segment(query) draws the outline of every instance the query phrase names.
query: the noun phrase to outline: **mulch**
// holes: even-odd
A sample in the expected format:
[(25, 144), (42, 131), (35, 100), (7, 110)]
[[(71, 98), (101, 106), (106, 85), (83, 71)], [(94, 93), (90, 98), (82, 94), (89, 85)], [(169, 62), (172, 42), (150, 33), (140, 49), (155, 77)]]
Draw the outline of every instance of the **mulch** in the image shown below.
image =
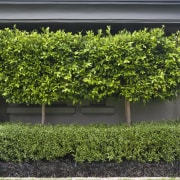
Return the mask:
[(92, 162), (90, 163), (86, 162), (82, 163), (78, 163), (71, 159), (60, 159), (62, 160), (46, 161), (24, 162), (25, 163), (4, 162), (0, 161), (0, 177), (180, 177), (180, 162), (178, 161), (171, 163), (169, 163), (162, 161), (161, 162), (143, 163), (131, 161), (124, 161), (123, 163), (109, 162)]

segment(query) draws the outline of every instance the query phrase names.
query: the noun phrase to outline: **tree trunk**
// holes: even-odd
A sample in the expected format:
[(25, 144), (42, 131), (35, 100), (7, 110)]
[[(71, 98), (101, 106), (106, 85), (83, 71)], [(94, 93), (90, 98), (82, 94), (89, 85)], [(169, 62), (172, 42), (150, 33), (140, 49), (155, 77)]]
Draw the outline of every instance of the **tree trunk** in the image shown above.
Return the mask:
[(177, 32), (176, 37), (176, 47), (180, 46), (179, 45), (179, 36), (180, 32)]
[(43, 103), (42, 108), (42, 117), (41, 124), (44, 125), (45, 123), (45, 105)]
[(128, 125), (129, 127), (131, 124), (131, 115), (130, 102), (126, 100), (125, 101), (125, 118)]

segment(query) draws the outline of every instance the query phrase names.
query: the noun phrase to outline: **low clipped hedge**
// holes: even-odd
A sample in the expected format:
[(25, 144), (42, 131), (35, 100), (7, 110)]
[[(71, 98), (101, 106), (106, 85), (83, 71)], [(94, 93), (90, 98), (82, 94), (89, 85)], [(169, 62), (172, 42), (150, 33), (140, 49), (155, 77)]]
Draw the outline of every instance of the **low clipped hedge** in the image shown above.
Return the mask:
[(157, 162), (162, 160), (167, 162), (180, 161), (180, 122), (160, 123), (142, 123), (133, 125), (130, 127), (123, 125), (90, 125), (86, 126), (74, 125), (58, 125), (54, 126), (50, 125), (45, 126), (39, 125), (11, 124), (0, 124), (0, 161), (14, 161), (16, 162), (42, 160), (50, 160), (62, 158), (67, 156), (71, 156), (78, 162), (82, 162), (86, 161), (90, 162), (95, 161), (112, 161), (121, 162), (125, 160), (130, 160), (144, 162), (150, 162), (154, 161)]

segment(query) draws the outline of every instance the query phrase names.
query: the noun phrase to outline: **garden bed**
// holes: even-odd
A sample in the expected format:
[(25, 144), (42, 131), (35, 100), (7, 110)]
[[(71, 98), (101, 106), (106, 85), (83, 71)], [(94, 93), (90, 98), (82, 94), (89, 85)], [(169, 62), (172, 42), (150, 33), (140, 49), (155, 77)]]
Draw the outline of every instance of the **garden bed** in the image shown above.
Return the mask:
[(130, 127), (123, 125), (102, 125), (104, 124), (86, 126), (76, 125), (59, 125), (55, 126), (49, 125), (44, 126), (40, 125), (10, 124), (6, 123), (0, 125), (0, 177), (180, 177), (180, 153), (179, 149), (180, 145), (180, 126), (179, 122), (168, 122), (164, 123), (145, 123), (135, 124)]
[(64, 160), (46, 161), (39, 161), (27, 163), (20, 163), (0, 162), (0, 177), (180, 177), (180, 162), (177, 161), (173, 163), (167, 163), (162, 161), (157, 163), (143, 163), (131, 161), (124, 161), (123, 163), (109, 162), (94, 162), (90, 163), (86, 162), (82, 163), (77, 163), (70, 159), (62, 159)]

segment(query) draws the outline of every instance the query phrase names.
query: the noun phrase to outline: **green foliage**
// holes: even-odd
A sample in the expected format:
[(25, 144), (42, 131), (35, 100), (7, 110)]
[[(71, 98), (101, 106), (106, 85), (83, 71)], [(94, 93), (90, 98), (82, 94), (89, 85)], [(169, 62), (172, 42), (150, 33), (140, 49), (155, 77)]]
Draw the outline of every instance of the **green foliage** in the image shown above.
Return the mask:
[(73, 130), (62, 126), (61, 127), (45, 126), (37, 125), (35, 126), (19, 124), (13, 125), (15, 124), (9, 124), (7, 125), (1, 125), (0, 127), (1, 131), (0, 134), (1, 138), (0, 142), (1, 146), (0, 149), (1, 153), (0, 155), (0, 159), (7, 161), (20, 161), (25, 160), (23, 161), (36, 160), (44, 159), (48, 160), (63, 157), (71, 152), (71, 144), (72, 138), (73, 140), (72, 133), (69, 131)]
[(87, 31), (87, 33), (83, 38), (82, 45), (81, 43), (81, 48), (76, 53), (78, 56), (80, 62), (83, 62), (82, 83), (82, 87), (85, 91), (82, 98), (91, 100), (100, 101), (104, 99), (108, 96), (114, 95), (116, 87), (117, 88), (119, 88), (120, 84), (120, 80), (119, 82), (114, 82), (114, 75), (119, 72), (114, 72), (113, 65), (116, 61), (116, 58), (113, 59), (109, 56), (113, 55), (115, 56), (118, 54), (112, 54), (115, 53), (110, 50), (112, 49), (113, 51), (115, 44), (114, 46), (113, 38), (109, 31), (111, 30), (107, 28), (107, 36), (103, 35), (102, 31), (100, 29), (97, 34), (91, 31)]
[(69, 99), (73, 99), (73, 95), (74, 89), (75, 84), (72, 75), (74, 70), (76, 70), (76, 63), (74, 63), (72, 50), (77, 48), (80, 41), (78, 39), (81, 35), (72, 36), (72, 33), (66, 33), (63, 31), (57, 31), (56, 33), (50, 32), (48, 28), (42, 31), (42, 33), (32, 32), (29, 33), (15, 29), (14, 30), (6, 29), (0, 31), (1, 39), (2, 40), (0, 44), (1, 48), (0, 54), (1, 58), (0, 57), (1, 63), (0, 67), (1, 75), (0, 88), (3, 96), (5, 97), (7, 102), (12, 103), (40, 104), (51, 104), (51, 103), (59, 100), (64, 101)]
[(158, 99), (163, 100), (176, 98), (179, 93), (180, 85), (180, 52), (177, 35), (165, 36), (163, 28), (147, 29), (131, 32), (124, 30), (114, 35), (110, 33), (109, 26), (104, 34), (100, 29), (97, 34), (89, 30), (83, 37), (81, 33), (74, 34), (65, 32), (60, 30), (55, 32), (49, 31), (49, 28), (43, 29), (41, 33), (35, 31), (31, 32), (21, 31), (15, 28), (11, 30), (7, 28), (0, 31), (0, 91), (8, 103), (43, 104), (50, 104), (55, 101), (65, 101), (70, 100), (74, 103), (80, 102), (84, 99), (95, 101), (100, 101), (110, 96), (116, 96), (125, 97), (126, 100), (134, 102), (139, 101), (147, 102), (153, 99)]
[(164, 160), (168, 162), (172, 162), (176, 160), (180, 160), (180, 122), (174, 122), (170, 123), (146, 123), (136, 124), (129, 127), (122, 125), (117, 126), (107, 125), (91, 125), (87, 126), (71, 125), (64, 125), (50, 126), (14, 124), (0, 124), (0, 160), (9, 161), (25, 161), (38, 160), (42, 159), (47, 160), (62, 158), (68, 155), (72, 155), (77, 162), (82, 162), (86, 161), (90, 162), (95, 161), (111, 161), (121, 162), (125, 160), (131, 160), (143, 162), (148, 162)]
[(117, 95), (121, 97), (125, 97), (126, 100), (134, 102), (142, 100), (143, 102), (147, 102), (153, 99), (163, 100), (176, 98), (179, 93), (180, 85), (180, 52), (177, 46), (177, 39), (175, 38), (165, 36), (163, 28), (147, 30), (147, 29), (131, 32), (124, 30), (114, 35), (111, 34), (108, 27), (105, 35), (100, 31), (95, 35), (92, 31), (88, 31), (84, 37), (83, 48), (80, 49), (80, 59), (85, 60), (85, 69), (83, 75), (83, 84), (88, 92), (84, 95), (86, 99), (96, 100), (100, 101), (108, 96)]

